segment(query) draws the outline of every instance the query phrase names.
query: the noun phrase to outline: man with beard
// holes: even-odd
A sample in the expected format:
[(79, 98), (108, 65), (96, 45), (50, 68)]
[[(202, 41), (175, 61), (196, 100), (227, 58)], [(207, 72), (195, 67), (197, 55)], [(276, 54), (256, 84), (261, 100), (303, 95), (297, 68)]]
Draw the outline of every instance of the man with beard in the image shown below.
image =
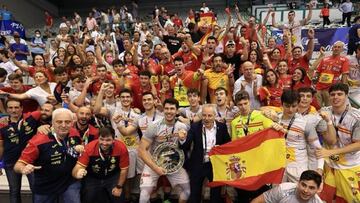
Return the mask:
[(91, 142), (92, 141), (98, 139), (99, 135), (99, 130), (89, 123), (92, 117), (92, 113), (90, 108), (88, 107), (83, 106), (78, 109), (76, 113), (77, 118), (77, 122), (75, 124), (75, 129), (77, 129), (81, 138), (81, 141), (80, 141), (84, 146)]
[(47, 102), (43, 104), (40, 109), (41, 116), (40, 117), (40, 124), (43, 125), (50, 125), (52, 120), (52, 114), (55, 109), (53, 105), (49, 102)]
[[(23, 149), (24, 149), (30, 139), (34, 136), (39, 125), (39, 121), (41, 118), (41, 113), (37, 111), (25, 114), (23, 114), (23, 109), (21, 101), (14, 99), (8, 99), (6, 102), (6, 109), (9, 116), (1, 118), (0, 125), (0, 159), (3, 159), (6, 176), (9, 184), (10, 194), (10, 202), (20, 202), (21, 196), (20, 197), (22, 175), (15, 172), (13, 168), (16, 162), (19, 158)], [(27, 175), (30, 187), (32, 190), (33, 182), (33, 177), (32, 173)]]
[(218, 41), (217, 40), (214, 36), (211, 36), (207, 38), (205, 47), (201, 55), (198, 59), (200, 62), (201, 60), (201, 64), (200, 68), (204, 70), (205, 70), (209, 69), (213, 67), (213, 57), (215, 53), (215, 49), (218, 45)]
[[(215, 100), (215, 92), (216, 88), (221, 87), (225, 88), (229, 92), (233, 89), (234, 85), (234, 78), (233, 74), (234, 66), (230, 64), (227, 68), (223, 61), (222, 55), (216, 53), (213, 57), (213, 64), (212, 68), (205, 71), (204, 74), (205, 79), (202, 81), (201, 92), (202, 96), (201, 97), (202, 104), (206, 101), (207, 95), (209, 92), (210, 102), (212, 103), (216, 103)], [(227, 69), (225, 70), (226, 67)]]
[(179, 106), (178, 101), (172, 98), (164, 100), (164, 119), (159, 120), (148, 127), (148, 128), (141, 140), (138, 151), (141, 158), (146, 164), (142, 173), (140, 188), (141, 190), (139, 203), (145, 203), (149, 201), (151, 193), (155, 187), (160, 176), (165, 175), (168, 179), (174, 188), (177, 184), (181, 189), (179, 200), (180, 203), (185, 203), (190, 195), (190, 190), (189, 179), (186, 171), (182, 168), (176, 172), (171, 174), (165, 174), (165, 169), (155, 163), (151, 155), (156, 147), (165, 142), (176, 144), (178, 143), (178, 137), (180, 133), (184, 134), (187, 130), (187, 126), (176, 119), (176, 114)]
[(194, 45), (191, 39), (191, 35), (189, 34), (185, 34), (184, 39), (186, 39), (182, 42), (181, 49), (176, 53), (172, 56), (173, 58), (182, 57), (184, 61), (185, 70), (195, 71), (199, 68), (200, 64), (199, 63), (198, 58), (201, 54), (201, 50), (198, 47), (194, 46)]
[(74, 119), (73, 114), (70, 110), (62, 108), (54, 110), (52, 117), (52, 130), (49, 134), (38, 133), (31, 139), (23, 151), (19, 159), (14, 166), (14, 170), (17, 172), (25, 175), (34, 173), (34, 179), (33, 194), (34, 202), (54, 202), (61, 198), (62, 198), (64, 202), (75, 203), (80, 203), (80, 183), (74, 180), (71, 175), (71, 171), (76, 163), (78, 153), (74, 151), (74, 146), (80, 143), (72, 143), (71, 138), (78, 136), (76, 130), (72, 128)]
[(99, 129), (99, 138), (87, 145), (84, 152), (80, 157), (72, 172), (73, 177), (77, 179), (83, 179), (83, 186), (82, 201), (89, 203), (95, 203), (102, 202), (107, 203), (124, 202), (124, 197), (123, 188), (127, 175), (129, 163), (129, 157), (128, 152), (124, 143), (115, 139), (115, 131), (110, 127), (103, 127)]
[(160, 57), (161, 59), (156, 69), (156, 74), (161, 76), (162, 75), (166, 75), (171, 76), (175, 74), (174, 66), (171, 53), (170, 52), (168, 48), (164, 47), (162, 47), (160, 53)]

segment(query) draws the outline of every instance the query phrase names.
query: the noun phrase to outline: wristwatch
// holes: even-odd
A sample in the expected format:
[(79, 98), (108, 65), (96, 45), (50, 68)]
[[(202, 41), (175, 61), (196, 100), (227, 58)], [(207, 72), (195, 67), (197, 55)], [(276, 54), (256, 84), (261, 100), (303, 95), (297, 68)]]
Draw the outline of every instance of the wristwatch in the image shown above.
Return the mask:
[(122, 185), (118, 184), (115, 186), (117, 189), (122, 189), (124, 187)]

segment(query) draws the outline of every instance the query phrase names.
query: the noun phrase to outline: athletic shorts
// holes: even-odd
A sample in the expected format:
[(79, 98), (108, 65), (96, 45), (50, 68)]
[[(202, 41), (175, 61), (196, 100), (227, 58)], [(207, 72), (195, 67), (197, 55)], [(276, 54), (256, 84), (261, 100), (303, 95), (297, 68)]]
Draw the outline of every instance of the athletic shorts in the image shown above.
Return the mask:
[[(149, 166), (145, 165), (144, 168), (141, 178), (140, 183), (140, 188), (147, 187), (156, 187), (158, 179), (159, 179), (159, 175), (150, 168)], [(184, 170), (186, 169), (181, 168), (180, 170), (172, 174), (167, 174), (166, 176), (170, 183), (172, 187), (183, 184), (189, 184), (189, 178), (187, 172)]]

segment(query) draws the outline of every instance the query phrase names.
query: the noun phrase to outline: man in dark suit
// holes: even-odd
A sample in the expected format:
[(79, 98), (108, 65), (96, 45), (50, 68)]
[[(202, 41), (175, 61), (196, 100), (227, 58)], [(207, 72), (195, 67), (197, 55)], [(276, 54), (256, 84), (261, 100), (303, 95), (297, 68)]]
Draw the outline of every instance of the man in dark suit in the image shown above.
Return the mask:
[[(203, 182), (206, 177), (211, 182), (213, 179), (212, 166), (208, 154), (212, 147), (224, 144), (231, 141), (226, 124), (215, 121), (216, 113), (216, 108), (212, 105), (208, 104), (202, 106), (202, 120), (192, 124), (188, 133), (183, 132), (179, 133), (180, 147), (186, 151), (190, 150), (190, 147), (193, 142), (193, 148), (188, 162), (190, 178), (190, 182), (191, 192), (189, 202), (192, 203), (197, 203), (201, 202), (201, 198)], [(215, 203), (222, 202), (221, 195), (221, 187), (215, 187), (210, 189), (210, 202)]]

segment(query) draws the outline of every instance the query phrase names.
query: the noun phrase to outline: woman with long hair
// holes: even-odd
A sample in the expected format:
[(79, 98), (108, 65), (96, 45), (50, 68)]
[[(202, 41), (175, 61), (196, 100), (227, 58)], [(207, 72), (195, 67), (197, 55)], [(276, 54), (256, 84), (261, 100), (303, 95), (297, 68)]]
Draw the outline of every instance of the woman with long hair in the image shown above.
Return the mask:
[(262, 86), (258, 90), (258, 94), (261, 102), (263, 106), (274, 106), (279, 107), (281, 106), (281, 102), (280, 98), (282, 94), (283, 90), (283, 86), (282, 85), (280, 81), (279, 83), (279, 77), (275, 70), (271, 69), (270, 69), (265, 72)]
[(16, 66), (17, 66), (24, 72), (30, 73), (29, 74), (30, 76), (34, 78), (37, 71), (43, 71), (46, 75), (46, 76), (49, 80), (50, 81), (55, 81), (53, 71), (53, 70), (45, 65), (47, 64), (43, 55), (36, 55), (33, 60), (32, 65), (29, 65), (22, 63), (15, 58), (14, 55), (8, 55), (11, 56), (12, 60)]
[(276, 68), (276, 72), (277, 72), (279, 76), (279, 80), (282, 84), (283, 85), (283, 89), (291, 89), (292, 82), (292, 78), (291, 75), (288, 74), (288, 65), (286, 60), (280, 60), (277, 65)]
[(297, 90), (302, 87), (309, 87), (310, 85), (305, 82), (306, 73), (305, 69), (301, 67), (296, 67), (292, 76), (292, 84), (291, 89), (293, 90)]

